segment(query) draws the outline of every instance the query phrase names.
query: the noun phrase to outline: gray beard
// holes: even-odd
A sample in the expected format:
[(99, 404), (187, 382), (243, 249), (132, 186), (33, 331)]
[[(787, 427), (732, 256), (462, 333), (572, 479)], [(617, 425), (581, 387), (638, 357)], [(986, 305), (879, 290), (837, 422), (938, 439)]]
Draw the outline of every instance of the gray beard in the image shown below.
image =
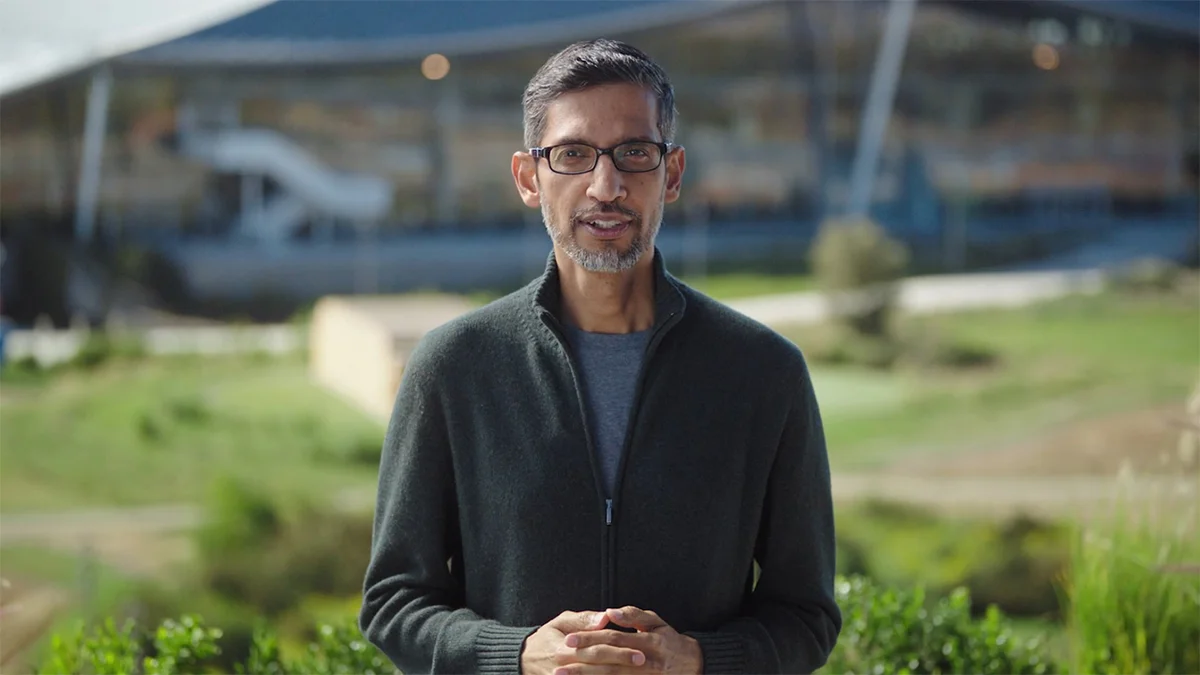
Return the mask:
[(562, 250), (578, 265), (586, 271), (600, 273), (616, 273), (632, 269), (646, 252), (652, 248), (662, 220), (661, 214), (647, 227), (645, 221), (640, 221), (636, 228), (636, 233), (628, 249), (623, 251), (607, 247), (600, 250), (591, 250), (583, 247), (578, 241), (573, 220), (564, 228), (553, 227), (547, 207), (543, 205), (541, 209), (545, 227), (555, 245)]

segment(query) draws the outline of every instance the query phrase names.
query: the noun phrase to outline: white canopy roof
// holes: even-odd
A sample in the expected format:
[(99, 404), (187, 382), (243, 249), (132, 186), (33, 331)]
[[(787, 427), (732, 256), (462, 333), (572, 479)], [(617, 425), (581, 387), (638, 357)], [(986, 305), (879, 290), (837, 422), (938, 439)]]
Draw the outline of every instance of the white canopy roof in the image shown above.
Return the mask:
[(174, 39), (222, 22), (267, 4), (273, 0), (88, 0), (0, 0), (0, 96), (28, 87), (121, 55)]

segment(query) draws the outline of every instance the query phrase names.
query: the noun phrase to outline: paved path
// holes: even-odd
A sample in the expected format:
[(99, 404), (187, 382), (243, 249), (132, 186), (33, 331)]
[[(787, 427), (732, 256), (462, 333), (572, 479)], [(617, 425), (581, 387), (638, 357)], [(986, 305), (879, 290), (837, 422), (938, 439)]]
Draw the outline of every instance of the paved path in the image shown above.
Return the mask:
[(844, 503), (874, 499), (926, 508), (938, 514), (1006, 518), (1021, 514), (1037, 517), (1053, 518), (1085, 516), (1114, 505), (1120, 497), (1135, 503), (1155, 503), (1165, 505), (1195, 504), (1200, 497), (1200, 481), (1195, 477), (1155, 476), (1121, 479), (1099, 476), (1063, 477), (927, 477), (908, 475), (893, 475), (883, 472), (867, 474), (833, 474), (833, 491), (835, 500)]
[[(1000, 307), (1018, 307), (1077, 293), (1094, 293), (1102, 289), (1103, 277), (1099, 270), (1029, 271), (912, 277), (900, 282), (899, 304), (906, 311), (917, 314)], [(155, 354), (223, 354), (262, 351), (279, 354), (297, 351), (305, 345), (301, 327), (289, 324), (249, 326), (163, 326), (139, 330), (148, 351)], [(828, 301), (820, 292), (809, 291), (738, 299), (726, 304), (768, 325), (819, 323), (829, 315)], [(13, 330), (7, 336), (5, 350), (10, 361), (31, 355), (46, 366), (70, 359), (85, 342), (86, 331), (58, 330)]]
[[(905, 503), (948, 514), (1004, 517), (1018, 513), (1051, 517), (1077, 515), (1112, 503), (1115, 495), (1122, 494), (1139, 502), (1152, 498), (1170, 503), (1195, 502), (1199, 497), (1200, 482), (1194, 477), (1144, 477), (1126, 480), (1103, 477), (1033, 478), (998, 478), (926, 477), (880, 473), (835, 473), (832, 482), (835, 501), (845, 503), (874, 499)], [(143, 507), (87, 509), (61, 512), (0, 515), (0, 545), (47, 541), (78, 540), (122, 534), (168, 534), (188, 531), (202, 524), (202, 511), (195, 505), (169, 504)], [(374, 489), (344, 489), (333, 499), (336, 508), (368, 514), (374, 503)]]
[[(913, 277), (901, 281), (898, 292), (899, 305), (906, 313), (921, 314), (991, 308), (1013, 308), (1076, 294), (1093, 294), (1103, 289), (1103, 274), (1097, 270), (1075, 271), (1013, 272)], [(761, 322), (772, 325), (815, 323), (825, 320), (829, 315), (829, 304), (821, 292), (809, 291), (747, 298), (727, 302), (731, 307)]]
[(86, 538), (131, 533), (163, 534), (193, 529), (202, 523), (202, 514), (198, 507), (188, 504), (174, 504), (139, 507), (82, 509), (56, 512), (6, 514), (0, 515), (0, 546), (33, 541)]

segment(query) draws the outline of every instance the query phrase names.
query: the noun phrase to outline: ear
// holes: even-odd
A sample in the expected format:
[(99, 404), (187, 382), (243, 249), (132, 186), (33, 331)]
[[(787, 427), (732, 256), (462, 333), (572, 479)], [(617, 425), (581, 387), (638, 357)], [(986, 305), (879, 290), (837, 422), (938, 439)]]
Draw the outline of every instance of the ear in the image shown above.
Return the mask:
[(682, 178), (684, 173), (686, 162), (685, 149), (681, 146), (676, 146), (670, 151), (666, 158), (666, 181), (664, 199), (664, 203), (673, 203), (679, 198), (682, 185)]
[(511, 167), (514, 180), (518, 193), (524, 204), (531, 208), (540, 208), (540, 189), (537, 179), (537, 165), (536, 160), (528, 151), (517, 151), (512, 158)]

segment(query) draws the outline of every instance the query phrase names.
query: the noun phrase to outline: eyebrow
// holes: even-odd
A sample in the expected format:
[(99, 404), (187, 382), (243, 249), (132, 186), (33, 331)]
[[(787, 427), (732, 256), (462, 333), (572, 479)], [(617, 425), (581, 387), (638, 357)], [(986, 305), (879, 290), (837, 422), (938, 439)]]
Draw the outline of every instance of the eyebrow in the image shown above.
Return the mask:
[[(541, 147), (551, 147), (559, 145), (572, 144), (579, 144), (588, 145), (594, 147), (598, 147), (597, 145), (587, 140), (577, 137), (568, 137), (555, 142)], [(647, 136), (637, 136), (626, 138), (615, 143), (614, 146), (632, 142), (638, 142), (657, 143), (659, 142)]]

